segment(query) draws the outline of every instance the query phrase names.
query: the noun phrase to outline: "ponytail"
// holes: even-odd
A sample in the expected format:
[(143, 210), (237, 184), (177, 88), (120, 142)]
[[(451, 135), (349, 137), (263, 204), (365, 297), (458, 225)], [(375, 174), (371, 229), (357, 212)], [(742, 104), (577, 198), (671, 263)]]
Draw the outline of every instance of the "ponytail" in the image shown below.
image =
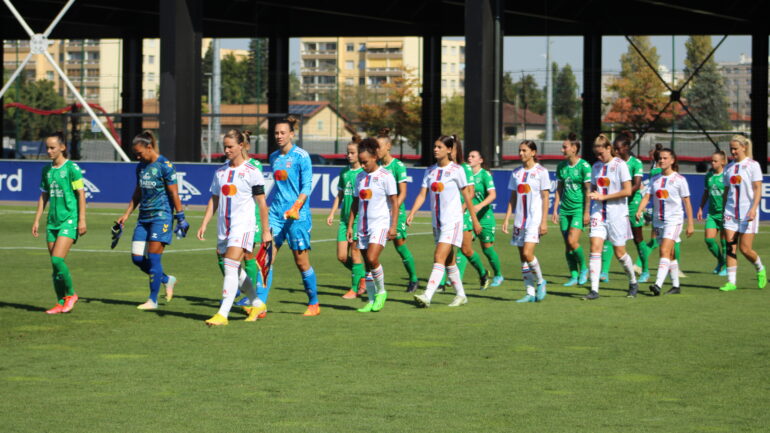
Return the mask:
[[(462, 153), (462, 149), (461, 144), (459, 138), (455, 135), (448, 136), (442, 135), (436, 140), (441, 142), (450, 150), (449, 157), (450, 161), (453, 161), (459, 164), (464, 161)], [(461, 161), (455, 161), (455, 158), (452, 158), (452, 150), (457, 149), (457, 157)]]
[(68, 158), (68, 151), (66, 142), (64, 134), (62, 131), (57, 131), (47, 135), (45, 138), (46, 140), (49, 138), (55, 138), (60, 145), (64, 147), (64, 151), (63, 149), (62, 154), (65, 158)]
[(740, 134), (736, 134), (731, 138), (730, 142), (736, 142), (744, 147), (746, 154), (748, 158), (753, 158), (753, 147), (752, 142), (749, 138), (745, 136)]
[(288, 125), (291, 132), (294, 132), (298, 123), (298, 119), (291, 115), (288, 116), (277, 121), (275, 125), (283, 124), (287, 124)]
[(132, 146), (140, 144), (146, 147), (152, 147), (157, 149), (157, 144), (156, 139), (152, 132), (148, 130), (146, 130), (135, 136), (132, 142)]
[(674, 160), (671, 167), (673, 171), (678, 172), (679, 172), (678, 159), (676, 154), (674, 150), (670, 148), (665, 148), (660, 150), (659, 149), (659, 153), (663, 153), (664, 152), (669, 153)]

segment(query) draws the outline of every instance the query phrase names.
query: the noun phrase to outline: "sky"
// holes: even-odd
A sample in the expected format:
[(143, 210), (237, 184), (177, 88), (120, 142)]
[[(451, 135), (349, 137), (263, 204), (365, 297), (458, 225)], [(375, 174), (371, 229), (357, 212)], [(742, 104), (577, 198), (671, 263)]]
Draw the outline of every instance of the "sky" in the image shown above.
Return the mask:
[[(504, 71), (511, 72), (516, 76), (520, 76), (522, 72), (534, 75), (541, 85), (545, 84), (546, 48), (546, 37), (504, 37)], [(561, 66), (570, 64), (577, 77), (578, 85), (582, 87), (582, 37), (551, 37), (551, 58)], [(673, 60), (672, 56), (672, 36), (652, 36), (651, 40), (660, 57), (660, 64), (665, 66), (670, 70), (673, 62), (678, 72), (683, 69), (687, 36), (673, 36)], [(629, 47), (623, 36), (609, 36), (603, 38), (602, 68), (604, 72), (617, 73), (620, 69), (619, 58)], [(749, 36), (737, 35), (739, 36), (729, 36), (715, 54), (716, 62), (737, 62), (742, 53), (751, 55), (751, 40)], [(299, 68), (299, 38), (292, 38), (290, 42), (290, 69), (296, 72)], [(225, 48), (248, 49), (248, 39), (225, 39), (221, 45)], [(712, 36), (713, 44), (717, 44), (722, 36)]]

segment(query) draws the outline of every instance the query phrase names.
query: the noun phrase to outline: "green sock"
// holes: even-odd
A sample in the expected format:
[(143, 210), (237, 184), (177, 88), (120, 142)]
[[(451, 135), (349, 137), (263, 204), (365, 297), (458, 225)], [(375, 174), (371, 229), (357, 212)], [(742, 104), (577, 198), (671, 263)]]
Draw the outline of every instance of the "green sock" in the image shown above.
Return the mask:
[(638, 243), (635, 242), (638, 254), (638, 257), (641, 263), (640, 267), (642, 268), (642, 272), (649, 272), (649, 253), (647, 250), (648, 247), (646, 242), (643, 241)]
[(608, 273), (610, 268), (613, 254), (613, 247), (609, 242), (605, 241), (603, 245), (602, 258), (602, 264), (601, 273), (606, 274)]
[(257, 268), (256, 259), (247, 260), (247, 258), (244, 265), (244, 270), (248, 277), (251, 279), (253, 287), (256, 288), (257, 282)]
[(487, 258), (493, 270), (494, 276), (501, 276), (501, 267), (499, 258), (493, 246), (489, 246), (491, 247), (483, 249), (483, 252)]
[(360, 263), (353, 263), (351, 267), (352, 267), (352, 275), (351, 290), (357, 291), (359, 284), (361, 279), (365, 278), (366, 274), (364, 264)]
[(680, 257), (680, 242), (676, 242), (674, 248), (674, 257), (676, 261), (680, 262), (680, 266), (681, 266)]
[[(464, 277), (464, 273), (468, 263), (468, 259), (465, 256), (465, 255), (460, 252), (457, 255), (456, 264), (459, 270), (460, 275), (461, 279)], [(443, 282), (446, 278), (446, 273), (444, 278)]]
[(446, 284), (447, 280), (447, 273), (445, 272), (442, 277), (442, 279), (438, 287), (440, 288), (444, 286)]
[(416, 272), (414, 259), (411, 253), (405, 243), (400, 246), (396, 246), (396, 250), (402, 259), (405, 268), (409, 276), (410, 282), (414, 282), (418, 281), (417, 273)]
[(586, 261), (584, 252), (582, 246), (578, 246), (578, 248), (573, 251), (573, 256), (575, 259), (578, 265), (580, 271), (587, 269)]
[(224, 260), (223, 256), (221, 256), (217, 255), (218, 265), (219, 268), (222, 274), (223, 276), (224, 274)]
[(721, 266), (722, 262), (722, 254), (716, 239), (712, 238), (706, 238), (705, 240), (707, 247), (709, 251), (718, 261)]
[[(657, 249), (659, 245), (657, 239), (653, 238), (645, 243), (647, 247), (642, 251), (646, 251), (647, 271), (649, 267), (649, 256)], [(642, 258), (640, 252), (640, 257), (637, 259), (635, 264), (640, 267), (642, 267)]]
[(63, 303), (63, 298), (65, 295), (65, 288), (56, 268), (52, 263), (53, 272), (52, 273), (52, 279), (57, 298), (60, 303)]
[(483, 265), (481, 257), (475, 250), (473, 255), (468, 259), (473, 267), (475, 268), (478, 273), (480, 277), (487, 275), (487, 272)]
[(565, 257), (567, 261), (568, 267), (570, 274), (571, 278), (577, 278), (578, 274), (577, 265), (576, 259), (575, 261), (574, 251), (566, 251), (565, 253)]
[(51, 261), (53, 266), (56, 270), (61, 280), (64, 291), (65, 296), (71, 296), (75, 294), (72, 281), (70, 272), (68, 267), (63, 258), (57, 257), (51, 257)]
[(726, 263), (726, 256), (727, 244), (726, 239), (721, 239), (721, 246), (720, 263), (723, 265), (727, 264)]

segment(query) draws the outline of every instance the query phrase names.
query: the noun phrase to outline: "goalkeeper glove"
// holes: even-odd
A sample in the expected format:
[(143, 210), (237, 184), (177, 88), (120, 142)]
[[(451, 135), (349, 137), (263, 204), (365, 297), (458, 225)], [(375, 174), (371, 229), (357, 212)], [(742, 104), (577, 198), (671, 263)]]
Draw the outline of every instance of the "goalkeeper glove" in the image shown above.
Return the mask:
[(177, 221), (176, 228), (174, 232), (176, 235), (177, 239), (181, 239), (185, 237), (189, 229), (190, 225), (185, 219), (184, 212), (179, 212), (174, 215)]
[(284, 219), (290, 219), (295, 220), (299, 219), (299, 212), (305, 201), (297, 200), (292, 206), (289, 210), (284, 213)]

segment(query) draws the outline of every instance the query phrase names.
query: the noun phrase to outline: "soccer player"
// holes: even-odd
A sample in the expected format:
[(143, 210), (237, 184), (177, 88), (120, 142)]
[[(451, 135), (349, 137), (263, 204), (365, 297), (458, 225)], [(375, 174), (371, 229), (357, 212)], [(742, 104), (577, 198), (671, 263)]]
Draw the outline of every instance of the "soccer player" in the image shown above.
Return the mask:
[(226, 134), (223, 142), (225, 155), (228, 161), (215, 172), (210, 189), (211, 195), (200, 227), (196, 237), (203, 242), (207, 226), (214, 213), (218, 210), (217, 227), (217, 254), (223, 256), (224, 267), (223, 290), (223, 300), (217, 313), (205, 322), (208, 326), (222, 326), (228, 324), (228, 316), (239, 288), (243, 291), (251, 302), (246, 321), (256, 321), (259, 314), (266, 310), (266, 304), (258, 298), (252, 280), (241, 266), (241, 262), (244, 258), (244, 253), (253, 249), (256, 223), (255, 203), (258, 207), (262, 226), (261, 241), (267, 243), (273, 240), (268, 223), (268, 212), (265, 196), (263, 175), (258, 168), (246, 160), (247, 135), (236, 130), (231, 134)]
[(393, 243), (397, 252), (401, 258), (409, 277), (409, 281), (406, 292), (411, 293), (416, 291), (418, 287), (418, 279), (413, 256), (406, 244), (407, 232), (405, 201), (407, 191), (407, 187), (406, 183), (408, 178), (406, 168), (402, 162), (391, 155), (392, 142), (390, 136), (390, 129), (384, 128), (378, 133), (377, 140), (379, 144), (378, 157), (382, 166), (392, 173), (398, 185), (399, 193), (399, 216), (398, 233)]
[(537, 144), (530, 140), (524, 140), (519, 147), (519, 155), (523, 165), (513, 171), (508, 186), (511, 193), (502, 228), (504, 233), (509, 234), (509, 221), (512, 213), (515, 213), (514, 220), (513, 234), (511, 244), (518, 247), (522, 268), (522, 276), (526, 289), (526, 294), (515, 302), (524, 303), (542, 301), (546, 295), (546, 285), (539, 262), (535, 255), (535, 246), (539, 243), (540, 237), (546, 235), (548, 230), (547, 219), (549, 202), (550, 182), (548, 171), (537, 162)]
[(594, 142), (593, 150), (598, 159), (592, 168), (592, 192), (588, 195), (591, 200), (590, 231), (590, 249), (589, 270), (591, 285), (591, 291), (582, 299), (589, 300), (599, 299), (599, 276), (602, 265), (602, 251), (605, 240), (609, 240), (612, 244), (615, 255), (623, 267), (629, 279), (629, 292), (639, 291), (631, 257), (627, 253), (625, 247), (626, 241), (632, 236), (628, 215), (627, 197), (632, 196), (631, 178), (626, 162), (615, 156), (610, 141), (604, 134), (600, 134)]
[[(649, 272), (648, 257), (650, 253), (647, 249), (648, 248), (643, 235), (644, 219), (637, 219), (636, 216), (642, 197), (641, 187), (644, 173), (643, 167), (643, 163), (631, 153), (632, 135), (628, 132), (622, 132), (614, 140), (613, 145), (616, 155), (621, 159), (625, 161), (632, 179), (632, 195), (628, 200), (628, 204), (629, 218), (634, 242), (636, 246), (641, 265), (641, 274), (638, 278), (638, 282), (642, 283), (649, 280)], [(610, 255), (603, 255), (603, 262), (611, 259)]]
[(351, 142), (347, 146), (347, 158), (350, 165), (341, 170), (338, 180), (338, 191), (327, 219), (327, 226), (333, 225), (336, 210), (340, 208), (340, 221), (337, 236), (337, 258), (352, 274), (351, 289), (341, 296), (345, 299), (356, 299), (360, 282), (367, 276), (362, 259), (361, 252), (357, 246), (358, 236), (354, 220), (353, 239), (348, 242), (347, 235), (347, 226), (355, 196), (356, 178), (363, 169), (359, 161), (358, 148), (361, 139), (359, 135), (354, 135)]
[(132, 241), (132, 262), (149, 276), (150, 295), (147, 301), (136, 307), (141, 310), (154, 310), (158, 308), (158, 295), (161, 283), (165, 285), (166, 301), (171, 301), (176, 280), (175, 276), (165, 275), (161, 261), (165, 247), (171, 243), (173, 219), (177, 221), (177, 237), (184, 237), (189, 229), (179, 196), (175, 169), (172, 163), (165, 157), (159, 154), (155, 136), (149, 131), (144, 131), (136, 136), (132, 142), (132, 150), (139, 163), (136, 169), (137, 184), (125, 213), (115, 222), (122, 227), (135, 208), (139, 207), (139, 215)]
[(310, 242), (310, 234), (312, 223), (308, 201), (312, 188), (312, 167), (309, 153), (293, 144), (294, 133), (297, 121), (292, 115), (275, 123), (274, 136), (279, 149), (270, 155), (274, 181), (269, 217), (270, 227), (274, 236), (274, 256), (276, 256), (284, 242), (288, 242), (296, 265), (301, 274), (304, 288), (308, 298), (308, 306), (303, 316), (316, 316), (320, 314), (320, 307), (317, 295), (316, 273), (310, 263), (309, 255), (311, 247)]
[(588, 225), (590, 216), (590, 202), (589, 198), (591, 177), (591, 166), (579, 156), (581, 143), (577, 139), (576, 134), (570, 133), (567, 139), (562, 144), (562, 152), (566, 159), (557, 166), (556, 178), (558, 182), (553, 207), (552, 222), (559, 225), (565, 244), (565, 254), (570, 273), (570, 278), (563, 286), (584, 285), (588, 278), (588, 268), (586, 264), (585, 255), (580, 244), (580, 237), (584, 229)]
[[(687, 225), (686, 234), (688, 238), (694, 233), (693, 217), (689, 187), (686, 179), (678, 173), (678, 167), (676, 155), (672, 149), (661, 149), (660, 153), (659, 166), (662, 172), (650, 179), (648, 188), (636, 211), (636, 217), (640, 219), (651, 197), (653, 197), (653, 224), (660, 247), (660, 259), (655, 283), (649, 287), (654, 296), (659, 296), (666, 277), (670, 272), (673, 287), (665, 294), (677, 294), (681, 293), (679, 284), (678, 263), (674, 256), (674, 244), (679, 241), (685, 212), (687, 217)], [(629, 290), (627, 297), (635, 297), (638, 293), (634, 290)]]
[[(708, 200), (709, 205), (707, 211), (705, 230), (705, 241), (708, 249), (717, 260), (717, 265), (712, 273), (727, 277), (726, 260), (726, 241), (723, 222), (725, 184), (723, 180), (724, 170), (727, 160), (725, 152), (718, 150), (711, 155), (711, 168), (706, 175), (704, 190), (697, 214), (698, 222), (703, 222), (703, 210)], [(721, 246), (717, 241), (717, 234), (720, 238)]]
[(497, 198), (493, 175), (487, 170), (487, 165), (484, 158), (478, 150), (471, 150), (468, 155), (468, 163), (473, 172), (474, 186), (473, 211), (476, 213), (482, 228), (482, 232), (479, 236), (483, 252), (487, 258), (494, 272), (494, 276), (490, 285), (492, 287), (500, 286), (504, 279), (502, 274), (500, 261), (497, 253), (494, 248), (496, 225), (494, 213), (490, 206)]
[(63, 134), (58, 132), (45, 137), (46, 152), (53, 163), (43, 168), (40, 186), (41, 191), (31, 232), (36, 239), (39, 235), (39, 222), (46, 205), (50, 202), (46, 228), (46, 240), (52, 267), (52, 279), (57, 298), (57, 302), (54, 307), (46, 311), (47, 314), (69, 313), (79, 299), (74, 290), (71, 274), (65, 260), (73, 244), (87, 232), (86, 217), (86, 204), (83, 177), (78, 165), (67, 159), (67, 149)]
[[(366, 284), (368, 303), (358, 312), (378, 312), (383, 308), (387, 297), (384, 282), (384, 272), (379, 260), (380, 255), (388, 240), (393, 240), (397, 235), (397, 228), (399, 221), (399, 211), (398, 190), (395, 179), (390, 171), (378, 165), (377, 150), (379, 146), (377, 139), (365, 138), (358, 146), (358, 157), (363, 171), (359, 171), (355, 181), (355, 194), (347, 223), (346, 236), (350, 243), (357, 237), (358, 248), (363, 256), (366, 264), (366, 271), (372, 275), (372, 281), (367, 279)], [(358, 234), (354, 235), (356, 229)]]
[[(464, 170), (460, 166), (451, 160), (452, 149), (459, 140), (456, 135), (439, 137), (434, 144), (434, 157), (437, 163), (426, 169), (421, 189), (406, 220), (407, 225), (411, 225), (415, 214), (423, 204), (430, 188), (430, 205), (435, 245), (433, 269), (424, 293), (413, 296), (418, 307), (429, 307), (433, 296), (445, 272), (456, 291), (456, 295), (449, 307), (458, 307), (468, 303), (456, 263), (454, 247), (461, 247), (463, 235), (463, 211), (461, 195), (466, 203), (472, 203), (472, 196)], [(481, 234), (481, 227), (476, 214), (472, 212), (471, 217), (475, 234)]]
[[(481, 290), (485, 290), (489, 287), (491, 280), (487, 271), (484, 266), (480, 256), (473, 248), (474, 235), (472, 221), (470, 215), (473, 206), (471, 201), (470, 206), (463, 201), (464, 210), (463, 217), (463, 240), (461, 249), (461, 253), (457, 257), (457, 264), (460, 274), (460, 279), (464, 278), (464, 273), (469, 261), (478, 273), (480, 280), (480, 286)], [(452, 160), (463, 168), (472, 195), (475, 195), (475, 181), (473, 171), (470, 165), (464, 161), (464, 155), (461, 141), (458, 140), (452, 150)]]
[(753, 248), (753, 241), (759, 227), (759, 204), (761, 199), (762, 181), (762, 173), (758, 162), (752, 159), (752, 144), (751, 140), (741, 135), (734, 135), (730, 142), (730, 150), (733, 160), (724, 170), (725, 197), (724, 226), (727, 242), (727, 270), (728, 282), (719, 289), (725, 291), (733, 291), (737, 289), (736, 281), (737, 275), (737, 250), (738, 246), (744, 257), (754, 264), (756, 270), (757, 286), (761, 289), (765, 287), (767, 283), (766, 271), (759, 256)]

